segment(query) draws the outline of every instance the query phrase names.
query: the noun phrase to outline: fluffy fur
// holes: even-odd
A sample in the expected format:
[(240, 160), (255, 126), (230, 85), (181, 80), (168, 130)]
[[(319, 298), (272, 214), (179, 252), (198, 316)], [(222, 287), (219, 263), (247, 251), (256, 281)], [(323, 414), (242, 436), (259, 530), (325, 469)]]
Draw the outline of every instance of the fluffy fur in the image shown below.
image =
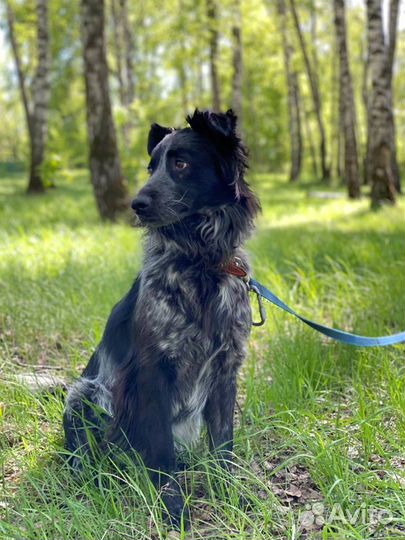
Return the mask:
[[(152, 124), (148, 141), (150, 179), (134, 199), (132, 206), (140, 223), (146, 230), (145, 254), (142, 269), (128, 293), (112, 310), (102, 339), (81, 377), (71, 388), (67, 399), (64, 417), (66, 443), (72, 465), (77, 467), (91, 448), (91, 439), (98, 445), (114, 443), (127, 450), (135, 450), (151, 470), (151, 476), (158, 486), (164, 484), (163, 474), (173, 474), (176, 470), (175, 449), (193, 444), (198, 438), (202, 424), (206, 422), (211, 448), (225, 466), (232, 448), (234, 411), (237, 372), (244, 358), (251, 325), (251, 312), (246, 284), (240, 279), (223, 272), (221, 265), (237, 255), (248, 267), (242, 245), (253, 229), (253, 220), (260, 206), (244, 178), (247, 165), (247, 153), (236, 131), (236, 118), (231, 110), (224, 114), (196, 111), (187, 121), (190, 127), (177, 130)], [(165, 503), (172, 521), (177, 523), (183, 510), (183, 502), (177, 485), (173, 481), (165, 496)]]

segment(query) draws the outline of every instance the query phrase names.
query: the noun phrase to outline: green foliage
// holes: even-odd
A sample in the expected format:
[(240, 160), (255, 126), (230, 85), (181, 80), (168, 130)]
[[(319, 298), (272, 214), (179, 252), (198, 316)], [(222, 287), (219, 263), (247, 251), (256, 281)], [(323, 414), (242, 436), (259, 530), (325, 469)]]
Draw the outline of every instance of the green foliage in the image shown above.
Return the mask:
[(41, 177), (45, 187), (55, 186), (55, 178), (59, 173), (62, 167), (62, 160), (59, 154), (52, 153), (52, 154), (48, 152), (44, 160), (39, 168)]
[[(141, 263), (141, 233), (123, 224), (100, 224), (86, 173), (66, 170), (56, 181), (59, 187), (27, 202), (23, 175), (10, 175), (0, 182), (0, 370), (0, 467), (5, 477), (0, 490), (0, 539), (107, 538), (166, 538), (155, 491), (141, 468), (115, 466), (107, 458), (93, 467), (87, 466), (79, 481), (71, 476), (62, 460), (62, 395), (28, 391), (18, 377), (31, 370), (70, 378), (79, 374), (100, 338), (111, 307), (128, 289)], [(204, 443), (183, 458), (191, 467), (181, 478), (194, 517), (192, 531), (181, 538), (243, 539), (293, 539), (304, 535), (303, 515), (314, 502), (323, 505), (328, 516), (337, 502), (345, 513), (372, 508), (390, 512), (392, 519), (388, 524), (343, 520), (316, 526), (311, 532), (323, 538), (400, 538), (405, 524), (404, 452), (405, 438), (405, 373), (402, 346), (374, 350), (345, 347), (326, 340), (275, 307), (267, 306), (268, 323), (252, 332), (247, 360), (240, 375), (239, 410), (236, 420), (236, 471), (226, 480), (208, 454)], [(248, 245), (255, 276), (304, 315), (347, 330), (372, 335), (395, 332), (404, 328), (404, 199), (397, 208), (385, 207), (377, 214), (369, 212), (367, 200), (348, 202), (343, 191), (340, 198), (321, 199), (311, 195), (311, 183), (290, 187), (281, 176), (253, 175), (251, 179), (264, 205), (257, 232)], [(251, 510), (240, 510), (236, 503), (241, 493), (250, 503)]]
[[(145, 136), (150, 123), (154, 121), (169, 125), (183, 125), (185, 114), (197, 106), (203, 108), (211, 105), (207, 19), (205, 0), (171, 0), (163, 5), (155, 0), (146, 0), (141, 3), (128, 2), (129, 12), (128, 18), (135, 45), (134, 58), (135, 99), (129, 107), (123, 106), (119, 98), (111, 2), (106, 2), (106, 28), (108, 61), (110, 68), (110, 85), (124, 171), (129, 180), (137, 179), (144, 167)], [(243, 80), (243, 109), (244, 135), (251, 150), (251, 165), (256, 171), (284, 171), (288, 162), (288, 126), (286, 98), (287, 94), (276, 2), (257, 0), (243, 0), (241, 6), (244, 71)], [(87, 162), (85, 92), (82, 71), (79, 4), (65, 0), (55, 0), (49, 4), (52, 66), (48, 153), (59, 155), (65, 166), (84, 166)], [(299, 15), (310, 55), (317, 68), (326, 127), (330, 161), (335, 172), (338, 137), (338, 112), (337, 63), (331, 2), (325, 0), (298, 1)], [(26, 130), (14, 68), (4, 24), (0, 34), (4, 51), (0, 55), (0, 112), (2, 119), (0, 126), (0, 161), (26, 160), (28, 153)], [(359, 140), (364, 151), (366, 140), (366, 120), (361, 94), (366, 46), (366, 30), (364, 6), (348, 4), (348, 26), (351, 65), (355, 87)], [(218, 65), (223, 109), (231, 106), (232, 62), (232, 27), (234, 15), (234, 1), (218, 2), (219, 60)], [(30, 0), (12, 1), (16, 19), (16, 30), (29, 87), (35, 68), (35, 4)], [(405, 133), (405, 104), (401, 98), (405, 90), (405, 42), (403, 28), (398, 35), (397, 62), (394, 79), (395, 112), (397, 119), (398, 156), (403, 162)], [(296, 36), (290, 20), (288, 32), (295, 50), (293, 64), (299, 75), (303, 108), (306, 112), (308, 128), (317, 147), (318, 135), (302, 58)], [(304, 138), (304, 168), (310, 170), (309, 136), (307, 132)]]

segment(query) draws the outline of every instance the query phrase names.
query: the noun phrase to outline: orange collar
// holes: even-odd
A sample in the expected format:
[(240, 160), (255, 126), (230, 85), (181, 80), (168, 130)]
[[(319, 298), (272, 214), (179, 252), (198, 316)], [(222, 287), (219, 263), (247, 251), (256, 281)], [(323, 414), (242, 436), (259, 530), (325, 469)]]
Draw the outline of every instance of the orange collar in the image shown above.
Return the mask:
[(242, 260), (238, 257), (234, 257), (234, 258), (225, 263), (223, 263), (220, 267), (221, 270), (226, 273), (240, 278), (244, 280), (244, 281), (248, 281), (249, 277), (247, 272), (243, 265)]

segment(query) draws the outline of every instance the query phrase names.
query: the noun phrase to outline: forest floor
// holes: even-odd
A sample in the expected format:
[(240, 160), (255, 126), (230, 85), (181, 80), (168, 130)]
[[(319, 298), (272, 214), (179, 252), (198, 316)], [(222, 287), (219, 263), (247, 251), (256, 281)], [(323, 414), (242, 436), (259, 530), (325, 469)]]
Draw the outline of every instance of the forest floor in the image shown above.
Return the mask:
[[(80, 483), (73, 478), (61, 458), (63, 391), (34, 391), (28, 373), (69, 381), (80, 373), (100, 337), (111, 307), (128, 289), (141, 263), (141, 233), (124, 224), (112, 225), (99, 223), (86, 173), (66, 171), (55, 188), (42, 197), (26, 197), (22, 174), (0, 180), (0, 463), (3, 480), (0, 485), (0, 539), (158, 539), (167, 535), (153, 489), (140, 469), (120, 470), (105, 461), (86, 471)], [(185, 457), (190, 467), (181, 477), (191, 507), (192, 525), (184, 538), (241, 539), (277, 539), (318, 538), (326, 539), (405, 538), (405, 363), (403, 346), (380, 349), (352, 348), (331, 342), (280, 310), (267, 305), (268, 323), (252, 332), (248, 358), (240, 374), (235, 451), (236, 469), (226, 483), (211, 459), (203, 442)], [(332, 191), (309, 182), (290, 186), (278, 176), (256, 175), (251, 182), (261, 197), (263, 209), (256, 234), (248, 245), (255, 276), (302, 314), (322, 323), (366, 335), (381, 335), (405, 330), (405, 206), (403, 197), (397, 208), (387, 207), (376, 213), (370, 212), (368, 199), (350, 203), (342, 191), (329, 199), (313, 192)], [(244, 511), (235, 503), (241, 493), (250, 501), (250, 508)], [(219, 490), (212, 489), (216, 478)]]

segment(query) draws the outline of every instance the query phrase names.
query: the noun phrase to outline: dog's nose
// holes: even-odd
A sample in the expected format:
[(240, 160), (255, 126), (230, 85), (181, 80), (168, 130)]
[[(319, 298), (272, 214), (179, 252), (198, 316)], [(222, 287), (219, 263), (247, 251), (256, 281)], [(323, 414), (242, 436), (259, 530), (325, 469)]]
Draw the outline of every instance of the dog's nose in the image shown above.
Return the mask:
[(132, 209), (137, 213), (144, 210), (150, 206), (152, 199), (149, 195), (140, 193), (132, 202), (131, 205)]

